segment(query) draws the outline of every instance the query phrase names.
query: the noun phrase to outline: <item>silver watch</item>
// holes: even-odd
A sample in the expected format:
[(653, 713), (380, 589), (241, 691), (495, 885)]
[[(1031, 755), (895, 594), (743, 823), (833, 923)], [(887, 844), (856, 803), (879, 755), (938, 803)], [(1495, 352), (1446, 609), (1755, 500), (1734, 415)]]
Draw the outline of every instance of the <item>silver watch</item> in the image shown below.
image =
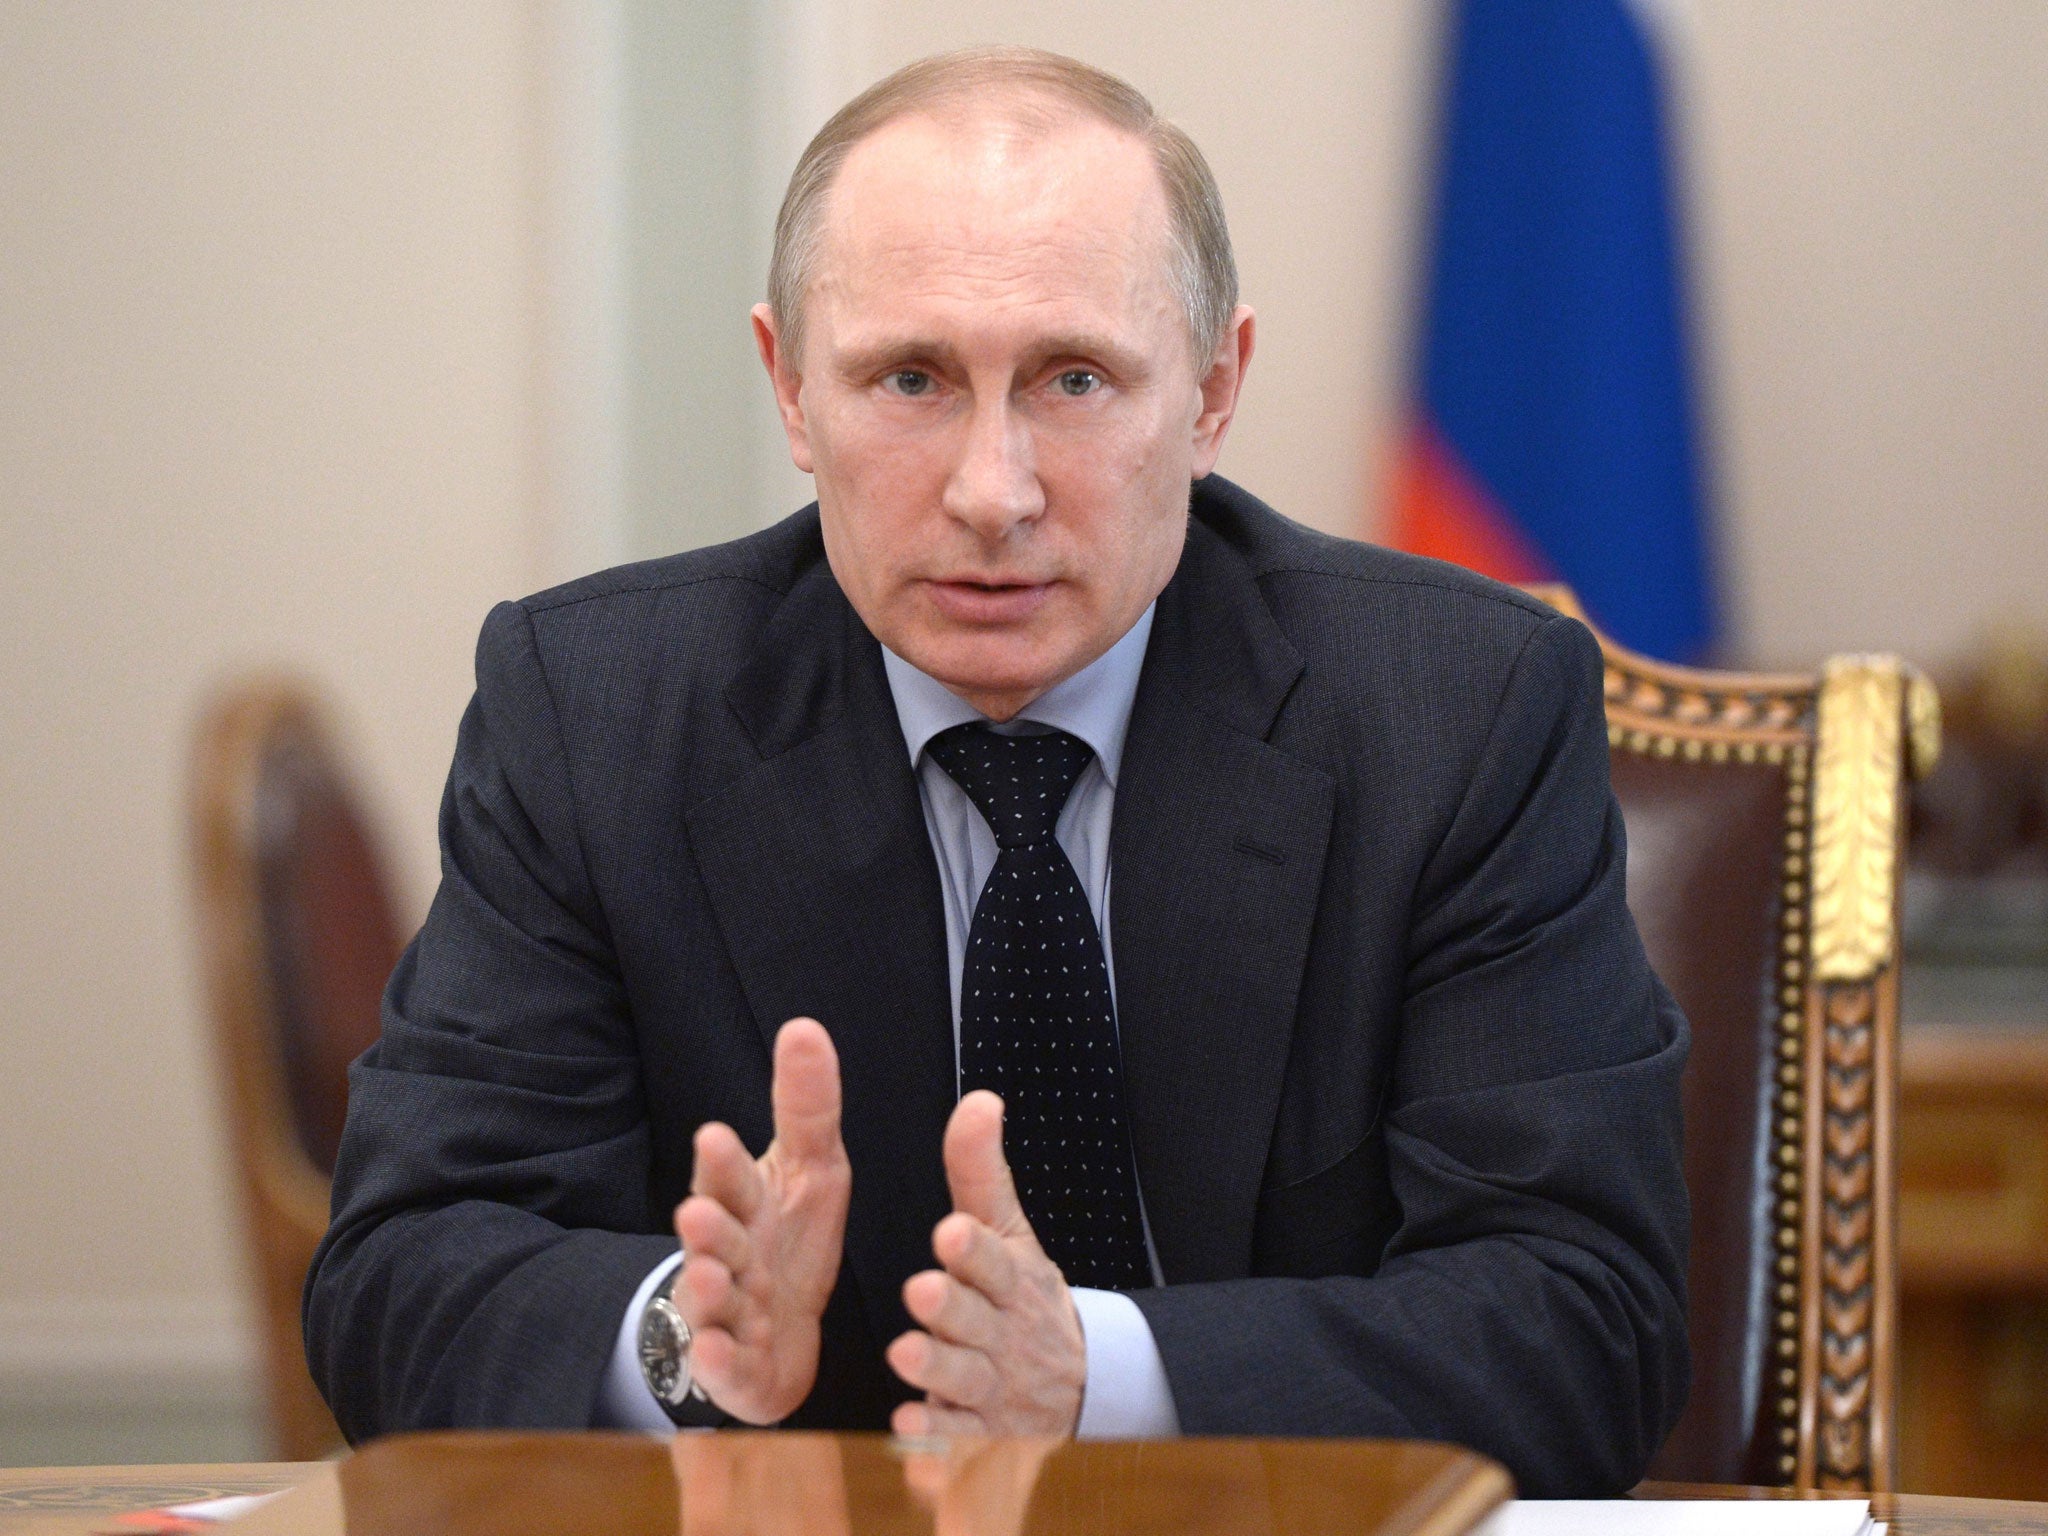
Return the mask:
[(670, 1293), (679, 1270), (675, 1270), (656, 1289), (643, 1311), (638, 1332), (638, 1352), (644, 1379), (655, 1398), (669, 1409), (679, 1408), (689, 1399), (704, 1400), (702, 1389), (694, 1382), (690, 1369), (691, 1329), (675, 1306)]

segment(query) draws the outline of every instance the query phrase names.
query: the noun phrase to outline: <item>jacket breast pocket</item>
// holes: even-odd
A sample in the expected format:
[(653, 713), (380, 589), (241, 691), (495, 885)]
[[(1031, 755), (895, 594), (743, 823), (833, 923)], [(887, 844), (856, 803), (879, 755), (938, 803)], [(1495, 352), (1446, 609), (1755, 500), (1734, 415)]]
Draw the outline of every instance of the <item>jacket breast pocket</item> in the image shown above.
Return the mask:
[(1254, 1228), (1254, 1274), (1311, 1278), (1340, 1274), (1369, 1275), (1377, 1271), (1383, 1251), (1399, 1220), (1386, 1174), (1384, 1142), (1377, 1124), (1367, 1137), (1332, 1164), (1304, 1178), (1261, 1192)]

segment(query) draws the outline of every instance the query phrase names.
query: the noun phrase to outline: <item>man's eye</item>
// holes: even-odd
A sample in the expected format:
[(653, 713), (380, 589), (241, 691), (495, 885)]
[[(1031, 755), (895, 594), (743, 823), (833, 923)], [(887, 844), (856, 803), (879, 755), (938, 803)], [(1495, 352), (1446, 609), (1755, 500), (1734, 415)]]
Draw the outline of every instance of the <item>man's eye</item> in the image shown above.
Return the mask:
[(919, 396), (929, 392), (933, 385), (930, 375), (916, 369), (900, 369), (886, 376), (885, 385), (890, 392), (909, 397)]
[(1056, 387), (1062, 394), (1072, 397), (1086, 396), (1100, 387), (1102, 382), (1099, 375), (1088, 369), (1071, 369), (1063, 372), (1056, 378)]

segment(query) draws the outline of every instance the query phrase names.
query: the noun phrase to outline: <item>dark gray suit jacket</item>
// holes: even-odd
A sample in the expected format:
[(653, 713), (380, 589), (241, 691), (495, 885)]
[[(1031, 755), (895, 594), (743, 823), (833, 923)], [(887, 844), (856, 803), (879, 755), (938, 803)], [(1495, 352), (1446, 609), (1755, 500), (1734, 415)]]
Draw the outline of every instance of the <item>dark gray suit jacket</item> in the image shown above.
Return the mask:
[[(1310, 533), (1215, 477), (1198, 486), (1182, 565), (1160, 599), (1121, 767), (1111, 845), (1120, 1034), (1138, 1172), (1167, 1285), (1140, 1293), (1187, 1432), (1420, 1436), (1465, 1442), (1503, 1459), (1529, 1494), (1611, 1493), (1637, 1477), (1680, 1410), (1688, 1376), (1683, 1304), (1687, 1220), (1677, 1106), (1686, 1024), (1650, 971), (1624, 903), (1622, 823), (1608, 788), (1598, 649), (1583, 628), (1520, 594), (1450, 567)], [(770, 1039), (785, 1018), (816, 1015), (838, 1045), (854, 1184), (842, 1276), (827, 1312), (820, 1382), (793, 1423), (878, 1429), (907, 1390), (884, 1367), (881, 1347), (908, 1324), (899, 1296), (948, 1204), (938, 1148), (956, 1085), (939, 879), (876, 644), (836, 587), (810, 510), (738, 543), (604, 573), (491, 613), (442, 811), (443, 883), (388, 987), (382, 1040), (355, 1066), (331, 1229), (309, 1276), (304, 1317), (311, 1368), (350, 1436), (431, 1425), (584, 1425), (630, 1293), (666, 1252), (699, 1123), (724, 1119), (757, 1151), (769, 1141)]]

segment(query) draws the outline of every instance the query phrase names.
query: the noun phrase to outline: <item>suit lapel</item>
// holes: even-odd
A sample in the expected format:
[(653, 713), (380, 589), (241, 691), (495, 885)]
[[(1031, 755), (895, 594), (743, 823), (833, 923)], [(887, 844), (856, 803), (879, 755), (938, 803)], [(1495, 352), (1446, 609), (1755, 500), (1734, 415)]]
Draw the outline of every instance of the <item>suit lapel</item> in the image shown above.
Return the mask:
[(838, 1051), (844, 1090), (843, 1135), (855, 1173), (845, 1252), (878, 1340), (886, 1341), (911, 1324), (899, 1301), (901, 1281), (931, 1263), (930, 1230), (949, 1208), (939, 1148), (957, 1093), (939, 879), (918, 794), (876, 645), (820, 561), (787, 598), (727, 697), (764, 760), (686, 816), (699, 867), (749, 1004), (767, 1042), (789, 1017), (808, 1014), (824, 1023)]
[(1279, 1098), (1334, 804), (1332, 776), (1268, 745), (1263, 738), (1302, 669), (1301, 657), (1277, 626), (1240, 557), (1202, 523), (1193, 521), (1181, 566), (1161, 597), (1119, 774), (1111, 839), (1111, 920), (1121, 1048), (1138, 1174), (1156, 1248), (1168, 1283), (1237, 1277), (1249, 1272), (1256, 1204)]

